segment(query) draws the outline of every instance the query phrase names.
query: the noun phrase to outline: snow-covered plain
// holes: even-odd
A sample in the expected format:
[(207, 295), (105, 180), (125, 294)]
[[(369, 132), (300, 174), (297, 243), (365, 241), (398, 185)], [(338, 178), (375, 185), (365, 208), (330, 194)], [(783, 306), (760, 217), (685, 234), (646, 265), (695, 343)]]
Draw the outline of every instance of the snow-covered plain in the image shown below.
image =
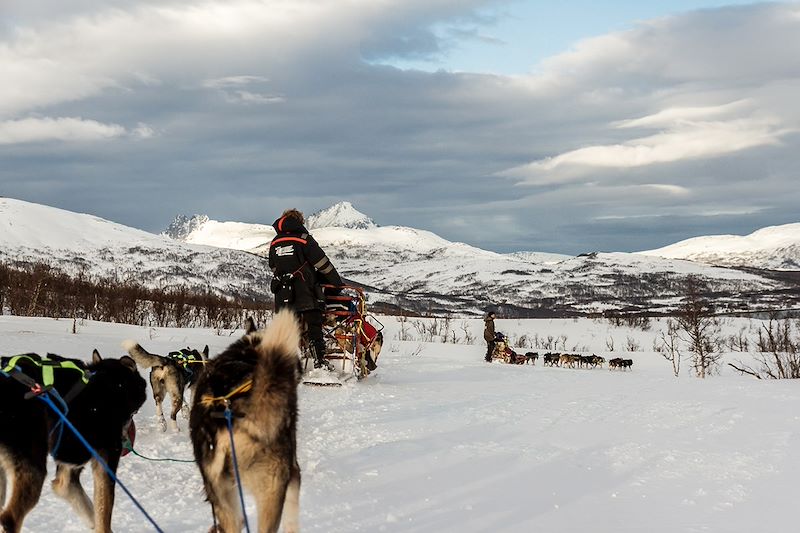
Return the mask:
[[(669, 363), (653, 352), (613, 352), (634, 359), (633, 371), (579, 370), (484, 363), (481, 320), (452, 321), (462, 338), (468, 330), (475, 338), (474, 344), (447, 344), (400, 339), (400, 324), (391, 317), (379, 317), (386, 326), (386, 341), (377, 372), (361, 383), (339, 389), (301, 388), (299, 459), (304, 476), (300, 503), (303, 532), (530, 532), (788, 532), (796, 530), (797, 480), (800, 476), (800, 390), (794, 382), (759, 381), (728, 371), (704, 381), (686, 375), (674, 379)], [(51, 352), (87, 358), (95, 346), (106, 356), (120, 356), (119, 341), (132, 337), (154, 352), (209, 344), (214, 355), (241, 332), (220, 336), (209, 330), (148, 328), (91, 322), (78, 325), (78, 334), (71, 334), (72, 321), (1, 316), (0, 321), (0, 353)], [(149, 462), (131, 455), (122, 459), (119, 476), (166, 532), (205, 532), (211, 523), (210, 507), (202, 500), (200, 476), (192, 463)], [(497, 329), (513, 336), (566, 336), (566, 350), (576, 347), (604, 355), (609, 336), (619, 351), (629, 337), (649, 351), (660, 324), (647, 331), (611, 327), (607, 322), (582, 320), (497, 320)], [(186, 421), (179, 417), (180, 433), (158, 431), (151, 397), (137, 416), (137, 451), (152, 457), (192, 458)], [(84, 531), (82, 524), (46, 484), (41, 502), (26, 520), (25, 531)], [(118, 490), (113, 523), (116, 533), (151, 530), (129, 500)], [(758, 326), (757, 321), (731, 320), (724, 326), (727, 333)], [(410, 338), (419, 337), (415, 329), (406, 323)]]

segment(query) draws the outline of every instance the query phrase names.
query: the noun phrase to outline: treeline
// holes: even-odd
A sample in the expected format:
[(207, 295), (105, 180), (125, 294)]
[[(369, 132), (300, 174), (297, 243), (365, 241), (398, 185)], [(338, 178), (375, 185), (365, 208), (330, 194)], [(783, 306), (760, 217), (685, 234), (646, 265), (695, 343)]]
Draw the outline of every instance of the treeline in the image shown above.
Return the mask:
[(273, 302), (267, 297), (262, 301), (223, 297), (210, 291), (198, 291), (179, 285), (163, 289), (150, 289), (133, 282), (91, 277), (83, 273), (72, 276), (43, 263), (12, 265), (0, 262), (0, 313), (23, 316), (83, 319), (158, 327), (203, 327), (219, 329), (232, 329), (240, 326), (247, 316), (253, 316), (257, 323), (265, 323)]

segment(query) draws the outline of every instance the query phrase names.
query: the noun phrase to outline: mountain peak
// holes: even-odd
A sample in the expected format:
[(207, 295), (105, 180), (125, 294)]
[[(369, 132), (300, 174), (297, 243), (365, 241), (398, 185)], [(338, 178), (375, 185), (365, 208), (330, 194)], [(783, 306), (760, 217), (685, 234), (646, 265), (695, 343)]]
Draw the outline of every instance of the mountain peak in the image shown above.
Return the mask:
[(367, 229), (377, 227), (373, 220), (353, 207), (350, 202), (344, 201), (336, 204), (328, 208), (317, 212), (309, 216), (306, 225), (308, 229), (316, 229), (328, 227), (337, 227), (355, 229)]
[(163, 234), (173, 239), (181, 241), (185, 241), (190, 234), (205, 223), (209, 221), (209, 217), (205, 215), (198, 215), (196, 214), (190, 217), (183, 215), (177, 215), (164, 232)]

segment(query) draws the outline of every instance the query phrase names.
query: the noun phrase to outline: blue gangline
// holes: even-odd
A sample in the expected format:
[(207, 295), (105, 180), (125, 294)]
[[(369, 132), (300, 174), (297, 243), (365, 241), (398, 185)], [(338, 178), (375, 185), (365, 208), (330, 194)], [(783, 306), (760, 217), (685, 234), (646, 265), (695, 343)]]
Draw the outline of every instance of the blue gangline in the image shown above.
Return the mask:
[(154, 527), (158, 533), (165, 533), (145, 510), (142, 506), (119, 479), (97, 452), (58, 408), (48, 394), (53, 393), (63, 402), (55, 389), (50, 389), (52, 390), (37, 397), (49, 406), (61, 419), (65, 425), (69, 428), (92, 455), (97, 462), (105, 469), (108, 474), (122, 489), (141, 512)]
[(246, 532), (250, 533), (250, 530), (246, 512), (242, 486), (239, 473), (238, 464), (234, 443), (234, 439), (232, 425), (232, 414), (229, 406), (227, 406), (224, 415), (226, 420), (230, 438), (232, 459), (233, 461), (234, 472), (239, 494)]

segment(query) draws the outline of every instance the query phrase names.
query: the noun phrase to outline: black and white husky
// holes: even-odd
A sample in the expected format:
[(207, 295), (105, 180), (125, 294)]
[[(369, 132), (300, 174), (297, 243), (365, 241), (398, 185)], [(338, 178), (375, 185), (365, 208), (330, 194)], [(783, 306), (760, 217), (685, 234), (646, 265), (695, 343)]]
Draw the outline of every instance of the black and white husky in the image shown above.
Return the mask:
[[(122, 346), (141, 368), (150, 368), (150, 382), (156, 407), (156, 413), (161, 431), (166, 431), (167, 425), (163, 412), (162, 405), (168, 393), (171, 398), (172, 408), (170, 416), (170, 424), (174, 430), (178, 431), (177, 418), (178, 412), (182, 410), (185, 418), (189, 417), (188, 404), (184, 401), (186, 390), (193, 387), (208, 358), (209, 350), (207, 344), (202, 352), (195, 350), (184, 350), (173, 354), (183, 354), (179, 357), (173, 356), (164, 356), (150, 353), (133, 340), (124, 340)], [(187, 362), (187, 355), (193, 360)]]
[[(56, 473), (52, 485), (54, 494), (67, 500), (89, 527), (99, 532), (110, 532), (115, 483), (68, 427), (58, 426), (59, 420), (45, 403), (34, 398), (24, 398), (30, 388), (13, 378), (0, 375), (0, 506), (6, 501), (6, 483), (11, 482), (12, 489), (0, 516), (0, 532), (16, 533), (21, 530), (23, 520), (38, 502), (46, 475), (47, 456), (50, 452), (56, 461)], [(122, 450), (122, 438), (132, 421), (132, 417), (145, 401), (146, 381), (139, 375), (134, 360), (126, 356), (119, 359), (102, 359), (95, 349), (90, 365), (77, 360), (48, 356), (51, 362), (68, 361), (75, 367), (54, 369), (54, 388), (68, 404), (68, 419), (96, 451), (112, 471), (116, 471)], [(41, 384), (43, 370), (42, 359), (34, 354), (28, 354), (16, 362), (19, 371)], [(86, 464), (91, 461), (94, 480), (94, 501), (89, 500), (78, 478)], [(79, 389), (75, 385), (85, 376), (89, 380)]]
[(248, 333), (207, 364), (196, 385), (190, 418), (190, 429), (195, 458), (203, 478), (206, 496), (219, 523), (219, 532), (238, 533), (243, 526), (243, 515), (236, 486), (230, 436), (224, 414), (226, 407), (230, 408), (235, 452), (243, 489), (256, 498), (258, 514), (258, 532), (277, 532), (283, 515), (284, 531), (294, 533), (298, 532), (300, 473), (296, 452), (297, 391), (301, 376), (299, 355), (300, 333), (299, 324), (291, 311), (285, 310), (276, 314), (267, 330), (248, 329)]

